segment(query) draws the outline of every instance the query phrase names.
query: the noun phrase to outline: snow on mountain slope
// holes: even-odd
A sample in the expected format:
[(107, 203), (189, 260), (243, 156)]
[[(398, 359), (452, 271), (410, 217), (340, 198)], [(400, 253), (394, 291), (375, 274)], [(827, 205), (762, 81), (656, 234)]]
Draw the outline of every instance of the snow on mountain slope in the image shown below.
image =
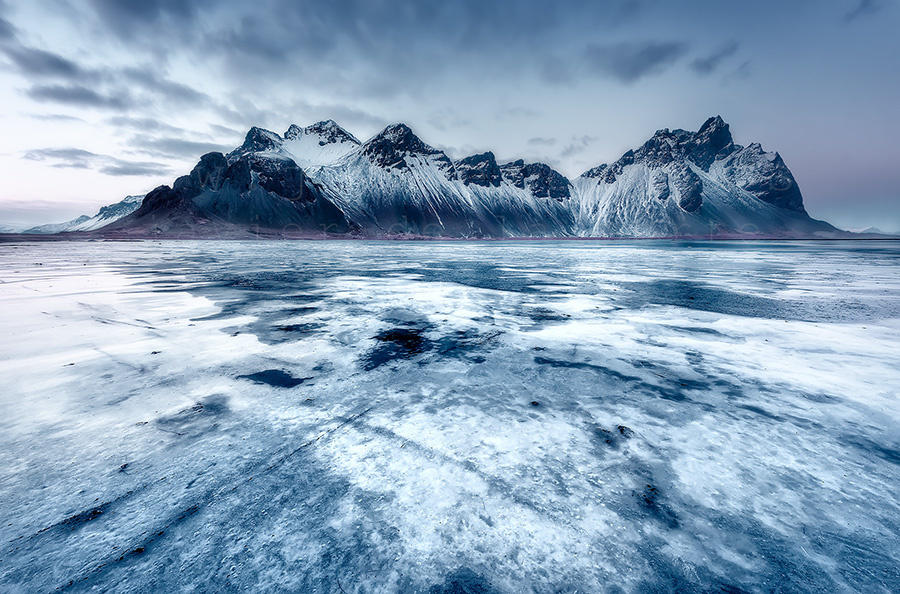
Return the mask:
[(332, 164), (354, 151), (360, 146), (361, 142), (331, 119), (313, 124), (304, 128), (292, 124), (284, 134), (283, 149), (288, 152), (296, 163), (305, 170), (319, 166)]
[(114, 204), (102, 207), (97, 214), (82, 223), (72, 226), (68, 231), (88, 231), (98, 229), (124, 217), (138, 209), (145, 195), (131, 195), (126, 197), (121, 201)]
[[(331, 119), (302, 128), (292, 124), (283, 136), (263, 128), (251, 127), (242, 145), (225, 155), (218, 153), (205, 154), (192, 173), (152, 192), (138, 211), (114, 222), (113, 229), (129, 227), (185, 230), (212, 222), (272, 229), (329, 230), (335, 233), (358, 232), (368, 235), (414, 235), (459, 237), (662, 236), (758, 235), (813, 236), (838, 232), (836, 228), (807, 216), (798, 184), (778, 153), (766, 153), (759, 144), (735, 145), (728, 126), (719, 116), (708, 119), (697, 132), (662, 129), (636, 150), (630, 150), (614, 163), (595, 166), (573, 182), (544, 164), (515, 161), (500, 165), (490, 151), (455, 160), (424, 142), (405, 124), (393, 124), (363, 144)], [(67, 228), (94, 229), (102, 224), (95, 218), (67, 223)]]
[[(315, 170), (312, 174), (330, 193), (345, 212), (367, 232), (375, 234), (412, 234), (436, 236), (480, 237), (527, 236), (564, 236), (570, 234), (571, 215), (566, 204), (550, 196), (538, 196), (533, 190), (534, 184), (517, 184), (503, 175), (492, 153), (477, 154), (454, 163), (445, 153), (424, 143), (404, 123), (389, 126), (336, 164)], [(549, 174), (542, 169), (533, 173), (536, 180)], [(563, 179), (561, 175), (544, 166), (540, 166)]]
[(83, 215), (63, 223), (41, 225), (27, 229), (21, 232), (28, 234), (49, 234), (78, 231), (89, 231), (101, 228), (133, 212), (139, 208), (144, 196), (140, 195), (127, 196), (120, 202), (102, 207), (94, 216)]
[(743, 147), (733, 143), (729, 127), (719, 116), (706, 121), (698, 132), (660, 130), (639, 149), (626, 152), (619, 160), (610, 165), (603, 164), (588, 171), (575, 181), (574, 215), (576, 233), (586, 236), (653, 236), (747, 234), (811, 235), (837, 231), (832, 225), (810, 218), (804, 209), (800, 189), (778, 153), (766, 153), (758, 143)]
[(88, 215), (82, 215), (74, 219), (61, 223), (53, 223), (35, 226), (22, 231), (23, 234), (52, 234), (66, 232), (70, 231), (74, 227), (85, 223), (92, 218)]

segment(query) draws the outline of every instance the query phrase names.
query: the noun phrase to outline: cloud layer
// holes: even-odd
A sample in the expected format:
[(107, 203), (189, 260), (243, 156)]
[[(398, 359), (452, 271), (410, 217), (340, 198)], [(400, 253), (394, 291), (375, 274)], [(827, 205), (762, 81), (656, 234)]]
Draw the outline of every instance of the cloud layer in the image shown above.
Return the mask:
[[(0, 95), (8, 108), (6, 140), (0, 141), (0, 173), (13, 174), (22, 166), (86, 172), (129, 181), (103, 185), (122, 194), (139, 192), (165, 180), (163, 172), (183, 172), (202, 152), (233, 147), (251, 124), (275, 129), (333, 118), (363, 139), (392, 121), (407, 121), (429, 142), (461, 153), (490, 150), (510, 158), (521, 156), (553, 163), (570, 175), (615, 158), (661, 126), (694, 128), (711, 113), (724, 113), (736, 130), (783, 152), (815, 202), (817, 192), (836, 203), (854, 181), (834, 179), (844, 156), (869, 152), (873, 163), (895, 135), (878, 115), (900, 102), (900, 84), (890, 81), (900, 49), (889, 23), (900, 15), (896, 4), (879, 0), (826, 0), (813, 6), (769, 0), (731, 7), (709, 0), (678, 4), (654, 0), (399, 1), (395, 0), (193, 0), (37, 0), (13, 5), (0, 0)], [(4, 194), (17, 198), (68, 189), (51, 175), (44, 186), (17, 182), (14, 174)], [(829, 142), (822, 122), (830, 122), (841, 142)], [(96, 157), (59, 152), (74, 148)], [(867, 191), (884, 195), (884, 183)]]

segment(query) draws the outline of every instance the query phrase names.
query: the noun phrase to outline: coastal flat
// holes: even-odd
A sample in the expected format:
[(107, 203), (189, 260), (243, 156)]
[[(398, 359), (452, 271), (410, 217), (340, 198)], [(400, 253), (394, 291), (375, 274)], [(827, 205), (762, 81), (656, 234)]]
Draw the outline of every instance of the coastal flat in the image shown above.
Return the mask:
[(167, 591), (218, 589), (314, 591), (639, 591), (716, 589), (815, 591), (887, 591), (897, 584), (900, 499), (900, 375), (900, 242), (600, 241), (384, 242), (360, 241), (173, 241), (10, 243), (0, 247), (0, 317), (6, 336), (0, 347), (0, 501), (0, 590)]

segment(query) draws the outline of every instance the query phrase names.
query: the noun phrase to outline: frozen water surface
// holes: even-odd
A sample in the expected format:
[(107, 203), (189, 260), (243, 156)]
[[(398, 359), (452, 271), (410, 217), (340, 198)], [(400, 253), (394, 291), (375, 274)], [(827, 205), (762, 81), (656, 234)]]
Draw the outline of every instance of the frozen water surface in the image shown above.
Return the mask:
[(897, 591), (900, 587), (900, 244), (887, 242), (779, 243), (569, 242), (176, 242), (23, 244), (0, 246), (0, 378), (0, 591), (222, 591), (242, 589), (310, 592)]

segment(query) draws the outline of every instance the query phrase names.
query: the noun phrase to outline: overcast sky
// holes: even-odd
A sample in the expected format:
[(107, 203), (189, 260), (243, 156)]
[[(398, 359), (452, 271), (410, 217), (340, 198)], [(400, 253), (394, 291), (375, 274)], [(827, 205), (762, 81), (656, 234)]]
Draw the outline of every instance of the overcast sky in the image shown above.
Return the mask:
[(896, 0), (758, 0), (751, 2), (637, 0), (505, 1), (260, 0), (231, 2), (160, 0), (0, 0), (0, 223), (58, 222), (150, 189), (188, 171), (203, 152), (233, 148), (252, 124), (283, 132), (288, 126), (332, 118), (363, 140), (393, 121), (405, 121), (426, 141), (457, 157), (490, 148), (502, 160), (520, 157), (545, 161), (572, 178), (598, 163), (611, 162), (661, 128), (697, 128), (709, 115), (722, 114), (739, 143), (761, 142), (766, 149), (779, 151), (798, 179), (810, 214), (847, 228), (874, 226), (900, 231), (900, 1)]

